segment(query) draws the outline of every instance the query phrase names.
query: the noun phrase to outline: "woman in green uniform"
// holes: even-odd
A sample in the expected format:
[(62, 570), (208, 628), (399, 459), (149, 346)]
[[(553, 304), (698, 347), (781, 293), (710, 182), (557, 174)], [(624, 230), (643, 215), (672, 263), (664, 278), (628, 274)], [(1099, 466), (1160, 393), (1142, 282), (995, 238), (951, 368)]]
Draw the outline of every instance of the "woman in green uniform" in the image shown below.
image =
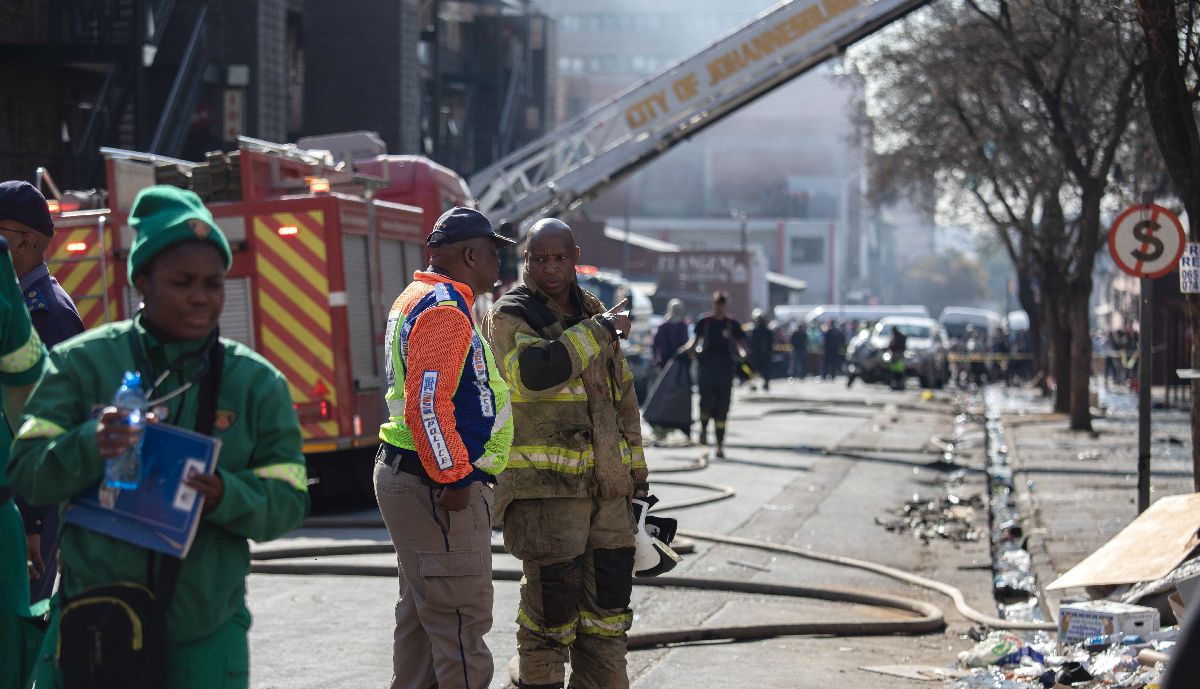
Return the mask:
[[(7, 470), (14, 487), (32, 503), (63, 503), (101, 480), (106, 458), (118, 456), (138, 440), (115, 407), (106, 407), (127, 371), (140, 371), (151, 410), (161, 422), (195, 429), (205, 380), (216, 366), (220, 374), (214, 409), (207, 410), (213, 435), (222, 443), (215, 475), (191, 477), (189, 484), (205, 497), (204, 514), (187, 557), (182, 561), (165, 619), (167, 676), (169, 688), (247, 688), (249, 667), (247, 633), (251, 619), (245, 605), (245, 582), (250, 562), (247, 539), (267, 541), (301, 525), (309, 506), (300, 430), (285, 379), (272, 365), (245, 346), (215, 337), (224, 298), (224, 276), (233, 262), (229, 245), (207, 209), (194, 193), (160, 185), (140, 192), (130, 212), (130, 225), (137, 233), (128, 256), (128, 276), (143, 297), (143, 309), (132, 319), (94, 329), (55, 347), (26, 409)], [(147, 583), (160, 560), (147, 549), (66, 523), (61, 536), (62, 594), (67, 602), (87, 589), (122, 582)], [(44, 646), (38, 682), (53, 654), (52, 637)], [(57, 669), (67, 668), (71, 659), (59, 658)]]
[[(3, 389), (4, 423), (0, 424), (0, 467), (7, 461), (12, 437), (12, 428), (20, 417), (21, 407), (30, 388), (42, 372), (45, 351), (31, 322), (19, 289), (6, 242), (0, 237), (0, 353), (0, 385)], [(26, 633), (32, 629), (22, 618), (28, 618), (30, 611), (27, 558), (24, 530), (7, 480), (0, 474), (0, 689), (22, 689), (30, 670), (26, 662)]]

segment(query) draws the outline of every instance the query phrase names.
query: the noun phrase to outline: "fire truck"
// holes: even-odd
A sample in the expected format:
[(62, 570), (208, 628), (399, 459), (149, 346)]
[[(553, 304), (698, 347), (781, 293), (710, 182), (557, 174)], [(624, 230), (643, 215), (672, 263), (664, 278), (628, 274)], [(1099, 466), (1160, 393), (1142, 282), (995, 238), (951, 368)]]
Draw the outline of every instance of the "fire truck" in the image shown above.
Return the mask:
[(360, 461), (377, 447), (377, 429), (385, 417), (383, 346), (385, 314), (414, 271), (425, 266), (424, 240), (428, 227), (445, 208), (472, 202), (463, 179), (442, 166), (416, 156), (381, 156), (365, 165), (374, 175), (350, 170), (319, 153), (242, 137), (236, 152), (210, 154), (204, 162), (190, 162), (130, 151), (103, 148), (107, 182), (107, 204), (100, 193), (59, 192), (43, 169), (39, 171), (38, 184), (46, 189), (57, 232), (46, 257), (51, 270), (76, 303), (86, 328), (129, 317), (138, 309), (139, 296), (126, 280), (126, 259), (133, 235), (126, 219), (133, 201), (140, 190), (155, 184), (172, 184), (198, 192), (231, 244), (234, 260), (226, 281), (226, 300), (220, 323), (221, 334), (259, 351), (286, 376), (303, 431), (304, 450), (322, 491), (370, 490), (369, 472), (343, 470), (346, 462), (369, 470), (371, 463)]

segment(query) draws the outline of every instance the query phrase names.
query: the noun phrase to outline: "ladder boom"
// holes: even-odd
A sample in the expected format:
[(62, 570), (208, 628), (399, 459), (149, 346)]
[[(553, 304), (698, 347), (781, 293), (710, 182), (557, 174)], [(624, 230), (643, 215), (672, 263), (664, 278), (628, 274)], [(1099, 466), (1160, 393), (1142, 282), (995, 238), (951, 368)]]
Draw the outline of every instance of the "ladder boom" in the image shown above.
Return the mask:
[(477, 194), (481, 210), (496, 223), (518, 224), (535, 214), (559, 215), (612, 184), (685, 139), (844, 50), (848, 46), (931, 1), (929, 0), (787, 0), (697, 53), (618, 94), (473, 175), (469, 187)]

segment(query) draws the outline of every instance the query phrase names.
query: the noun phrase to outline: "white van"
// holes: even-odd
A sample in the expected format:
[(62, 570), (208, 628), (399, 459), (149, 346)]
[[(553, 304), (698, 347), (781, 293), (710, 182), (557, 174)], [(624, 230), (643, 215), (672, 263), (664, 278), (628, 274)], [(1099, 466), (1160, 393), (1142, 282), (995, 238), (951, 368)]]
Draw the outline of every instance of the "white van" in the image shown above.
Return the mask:
[(999, 313), (986, 309), (967, 307), (957, 307), (951, 306), (943, 309), (939, 321), (947, 336), (953, 340), (965, 341), (968, 327), (972, 325), (978, 334), (986, 342), (990, 342), (1000, 331), (1003, 326), (1003, 320)]

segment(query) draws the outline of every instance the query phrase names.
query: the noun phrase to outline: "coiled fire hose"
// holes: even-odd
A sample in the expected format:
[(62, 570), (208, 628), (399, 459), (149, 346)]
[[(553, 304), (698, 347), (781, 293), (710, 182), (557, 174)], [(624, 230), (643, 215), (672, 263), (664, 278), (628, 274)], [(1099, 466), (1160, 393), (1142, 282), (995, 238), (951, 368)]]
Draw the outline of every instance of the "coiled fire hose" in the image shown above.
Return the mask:
[[(863, 605), (916, 614), (902, 619), (823, 621), (722, 626), (706, 626), (680, 629), (639, 631), (629, 634), (629, 649), (643, 649), (672, 644), (720, 640), (744, 640), (793, 635), (818, 635), (851, 636), (929, 633), (944, 628), (944, 613), (932, 603), (887, 594), (836, 587), (808, 586), (725, 579), (667, 576), (647, 578), (634, 577), (634, 585), (806, 598)], [(961, 615), (975, 623), (1012, 630), (1055, 630), (1053, 623), (1007, 620), (975, 610), (967, 603), (961, 589), (945, 583), (874, 562), (747, 538), (680, 529), (677, 534), (688, 538), (791, 555), (817, 561), (869, 571), (908, 584), (932, 590), (950, 598)], [(251, 573), (265, 574), (397, 577), (396, 565), (280, 561), (338, 556), (395, 553), (391, 542), (373, 542), (270, 548), (253, 551)], [(657, 479), (655, 485), (673, 485), (708, 491), (709, 495), (658, 504), (654, 512), (688, 508), (732, 498), (737, 492), (731, 487), (712, 483)], [(313, 517), (304, 526), (314, 528), (384, 528), (381, 517), (365, 518)], [(698, 471), (707, 467), (707, 459), (703, 457), (685, 466), (654, 470), (656, 474)], [(520, 581), (522, 574), (519, 569), (494, 568), (493, 580)], [(503, 547), (495, 544), (492, 551), (503, 553)]]

